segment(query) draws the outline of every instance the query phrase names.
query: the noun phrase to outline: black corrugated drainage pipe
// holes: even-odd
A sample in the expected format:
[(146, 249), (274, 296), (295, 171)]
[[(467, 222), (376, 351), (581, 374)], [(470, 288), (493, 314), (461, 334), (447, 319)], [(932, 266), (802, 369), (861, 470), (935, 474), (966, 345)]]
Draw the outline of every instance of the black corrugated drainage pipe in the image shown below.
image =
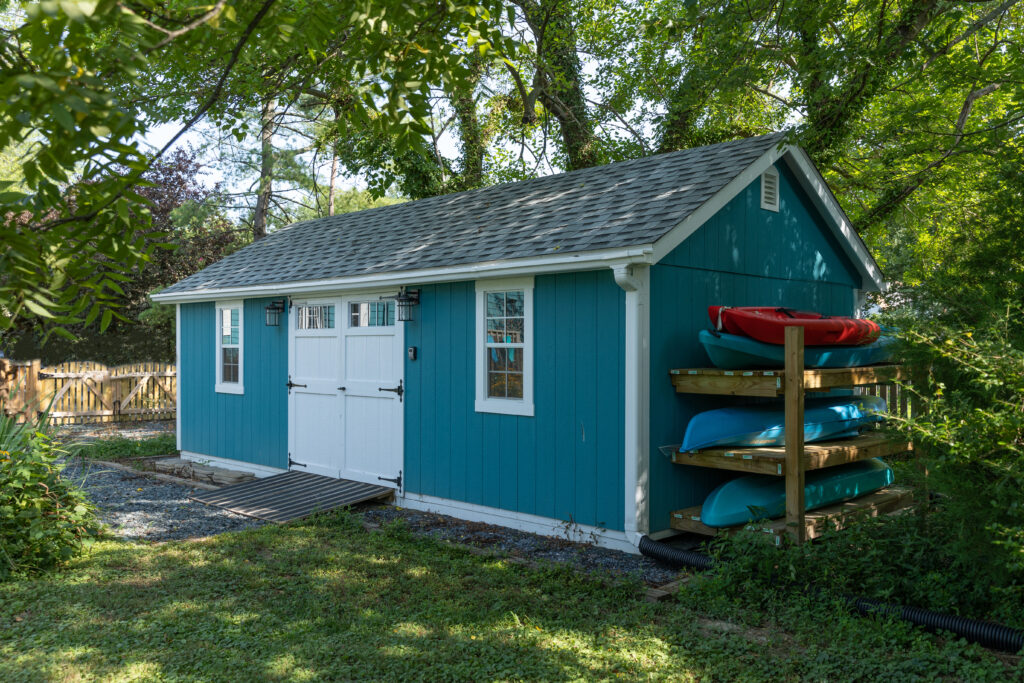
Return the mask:
[[(1024, 648), (1024, 632), (1004, 625), (953, 615), (943, 614), (920, 608), (888, 604), (876, 600), (854, 596), (844, 596), (848, 603), (860, 615), (879, 614), (898, 618), (924, 628), (930, 632), (947, 631), (983, 646), (1015, 653)], [(715, 563), (714, 558), (699, 552), (678, 549), (645, 536), (640, 539), (638, 549), (644, 555), (677, 567), (687, 566), (702, 570), (711, 569)]]

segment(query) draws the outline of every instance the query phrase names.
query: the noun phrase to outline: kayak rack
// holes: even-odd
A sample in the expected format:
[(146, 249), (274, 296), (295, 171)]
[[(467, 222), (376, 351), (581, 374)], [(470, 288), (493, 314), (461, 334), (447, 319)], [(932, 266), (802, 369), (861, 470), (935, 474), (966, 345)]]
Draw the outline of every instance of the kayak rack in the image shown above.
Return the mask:
[[(677, 393), (727, 395), (755, 397), (784, 397), (785, 423), (785, 447), (712, 448), (688, 453), (679, 452), (679, 446), (665, 446), (660, 449), (677, 464), (785, 477), (786, 515), (784, 519), (763, 523), (757, 527), (781, 540), (781, 534), (788, 534), (798, 543), (818, 537), (831, 528), (842, 528), (845, 520), (856, 515), (876, 516), (905, 508), (912, 504), (911, 490), (900, 487), (888, 487), (857, 499), (807, 512), (804, 508), (805, 472), (876, 457), (912, 452), (913, 444), (905, 440), (891, 439), (879, 433), (870, 433), (849, 439), (804, 444), (804, 392), (889, 383), (911, 379), (909, 369), (900, 365), (884, 365), (848, 368), (804, 369), (804, 329), (798, 325), (785, 328), (785, 370), (726, 370), (711, 368), (670, 370), (670, 377)], [(734, 532), (744, 526), (722, 529), (705, 526), (700, 519), (701, 506), (671, 512), (672, 529), (710, 535)]]

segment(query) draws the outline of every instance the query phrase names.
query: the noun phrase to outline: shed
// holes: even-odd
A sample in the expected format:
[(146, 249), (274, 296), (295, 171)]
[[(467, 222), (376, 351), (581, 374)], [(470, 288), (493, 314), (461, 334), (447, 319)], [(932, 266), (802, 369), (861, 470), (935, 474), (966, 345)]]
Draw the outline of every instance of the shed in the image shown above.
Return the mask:
[(671, 465), (657, 446), (678, 442), (690, 416), (707, 402), (675, 394), (667, 376), (669, 368), (708, 364), (696, 333), (708, 325), (707, 305), (787, 305), (841, 316), (855, 314), (865, 291), (883, 288), (880, 271), (806, 153), (774, 134), (298, 223), (270, 235), (162, 291), (154, 299), (177, 306), (178, 445), (184, 457), (269, 475), (291, 469), (395, 487), (397, 504), (542, 533), (592, 539), (603, 545), (634, 551), (641, 535), (668, 534), (670, 510), (697, 505), (723, 475), (715, 471)]

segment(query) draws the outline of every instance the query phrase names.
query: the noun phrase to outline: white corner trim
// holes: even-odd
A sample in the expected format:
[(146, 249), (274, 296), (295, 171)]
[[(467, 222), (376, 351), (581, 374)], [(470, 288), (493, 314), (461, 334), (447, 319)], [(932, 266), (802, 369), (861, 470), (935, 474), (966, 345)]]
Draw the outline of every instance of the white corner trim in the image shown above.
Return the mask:
[(659, 262), (681, 243), (695, 232), (749, 185), (760, 178), (761, 174), (775, 163), (790, 148), (786, 147), (781, 149), (776, 144), (770, 148), (704, 203), (654, 244), (653, 258), (655, 263)]
[(356, 276), (226, 288), (211, 288), (175, 293), (161, 293), (153, 295), (153, 299), (162, 303), (210, 301), (222, 297), (250, 298), (307, 294), (341, 293), (351, 290), (362, 290), (368, 287), (381, 287), (463, 281), (484, 278), (512, 277), (557, 272), (568, 272), (602, 269), (615, 262), (653, 263), (651, 245), (600, 250), (588, 252), (556, 254), (518, 259), (509, 259), (447, 267), (387, 272)]
[(205, 455), (188, 451), (180, 451), (180, 457), (185, 460), (227, 469), (238, 471), (251, 472), (258, 478), (262, 478), (287, 472), (287, 470), (268, 466), (250, 463), (244, 461)]
[(879, 267), (828, 186), (813, 163), (804, 151), (798, 147), (787, 147), (786, 162), (795, 173), (804, 189), (823, 213), (831, 219), (829, 222), (838, 240), (846, 249), (853, 263), (865, 278), (865, 285), (872, 282), (879, 292), (885, 292), (888, 288)]
[(566, 522), (561, 520), (420, 494), (404, 493), (396, 496), (395, 504), (413, 509), (443, 514), (469, 521), (489, 523), (532, 533), (560, 538), (579, 543), (594, 543), (599, 546), (631, 553), (638, 554), (637, 544), (639, 539), (634, 542), (625, 532)]
[(175, 304), (175, 329), (176, 333), (175, 346), (176, 367), (175, 380), (175, 401), (176, 407), (175, 414), (176, 428), (176, 449), (180, 451), (182, 446), (182, 405), (181, 401), (182, 389), (182, 374), (181, 370), (182, 366), (181, 355), (181, 304)]
[(634, 266), (630, 279), (634, 289), (626, 289), (625, 314), (625, 337), (624, 456), (625, 460), (624, 477), (624, 527), (627, 534), (638, 542), (640, 536), (649, 531), (649, 449), (650, 431), (649, 408), (649, 378), (650, 356), (649, 334), (650, 320), (650, 268), (646, 266)]
[[(533, 296), (534, 290), (534, 276), (513, 278), (476, 280), (475, 288), (475, 364), (474, 375), (475, 397), (474, 406), (475, 412), (513, 415), (531, 417), (535, 415), (534, 398), (534, 357), (535, 353)], [(523, 390), (523, 399), (493, 398), (487, 396), (487, 371), (485, 367), (487, 358), (486, 335), (486, 296), (488, 292), (496, 292), (505, 290), (522, 290), (524, 294)]]

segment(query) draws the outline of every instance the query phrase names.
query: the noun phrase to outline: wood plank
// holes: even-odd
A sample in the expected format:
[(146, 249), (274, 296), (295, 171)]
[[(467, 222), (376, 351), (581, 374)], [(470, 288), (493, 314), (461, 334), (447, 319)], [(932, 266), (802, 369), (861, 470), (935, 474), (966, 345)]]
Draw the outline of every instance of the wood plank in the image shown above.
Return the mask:
[[(861, 515), (875, 517), (904, 509), (913, 504), (913, 495), (910, 489), (893, 486), (868, 494), (857, 499), (807, 512), (805, 516), (804, 534), (807, 539), (813, 539), (821, 536), (829, 529), (842, 529), (851, 519)], [(787, 525), (785, 519), (777, 519), (764, 523), (723, 528), (709, 527), (701, 522), (701, 506), (697, 506), (671, 512), (670, 525), (672, 529), (711, 536), (734, 533), (748, 526), (777, 537), (787, 533)]]
[(767, 373), (763, 371), (744, 372), (740, 371), (728, 371), (708, 372), (701, 370), (674, 370), (669, 373), (677, 393), (688, 393), (772, 397), (777, 396), (782, 385), (781, 373)]
[(805, 509), (805, 474), (803, 466), (804, 444), (804, 330), (802, 326), (793, 325), (785, 327), (785, 400), (785, 457), (784, 466), (787, 527), (796, 543), (801, 544), (806, 536)]
[[(666, 446), (663, 450), (675, 464), (700, 466), (726, 470), (782, 476), (786, 448), (777, 446), (767, 447), (733, 447), (708, 449), (687, 453), (678, 451), (678, 446)], [(822, 469), (876, 457), (881, 457), (914, 451), (912, 442), (900, 439), (892, 439), (882, 433), (867, 433), (853, 438), (804, 444), (803, 466), (805, 470)]]
[[(715, 368), (670, 369), (670, 378), (677, 393), (699, 393), (725, 395), (764, 396), (779, 396), (785, 393), (785, 372), (778, 370), (723, 370)], [(886, 384), (895, 381), (910, 380), (910, 369), (899, 365), (880, 365), (852, 368), (804, 369), (803, 383), (806, 390), (819, 390), (842, 387)]]

